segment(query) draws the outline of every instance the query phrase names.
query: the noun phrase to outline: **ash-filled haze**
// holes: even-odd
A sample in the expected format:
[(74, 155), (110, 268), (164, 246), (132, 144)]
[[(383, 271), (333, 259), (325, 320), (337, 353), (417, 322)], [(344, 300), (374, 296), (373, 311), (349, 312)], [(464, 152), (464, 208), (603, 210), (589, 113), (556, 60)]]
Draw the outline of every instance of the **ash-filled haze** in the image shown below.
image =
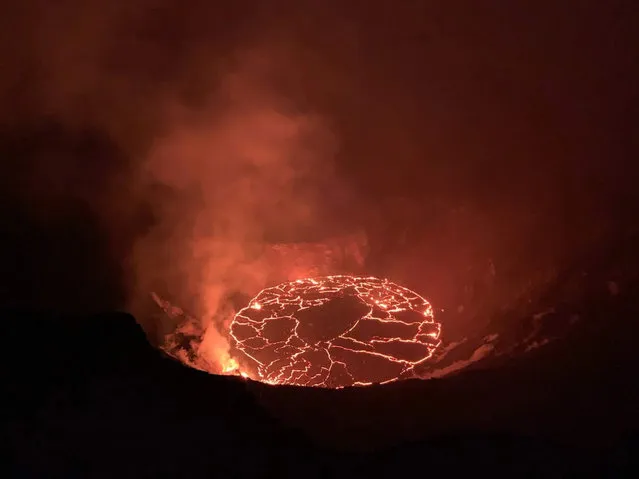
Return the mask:
[(3, 74), (0, 79), (0, 150), (5, 172), (0, 179), (5, 232), (1, 259), (10, 280), (0, 293), (2, 305), (77, 311), (125, 308), (133, 312), (155, 342), (176, 326), (167, 319), (154, 319), (148, 310), (152, 291), (191, 312), (208, 328), (204, 344), (216, 358), (226, 350), (227, 329), (234, 313), (264, 287), (301, 277), (346, 273), (387, 278), (421, 294), (433, 304), (451, 341), (502, 312), (519, 308), (572, 265), (632, 225), (637, 212), (636, 170), (637, 59), (633, 2), (507, 2), (363, 2), (279, 1), (179, 2), (171, 0), (24, 2), (8, 1), (0, 21)]
[[(214, 318), (226, 331), (233, 312), (224, 307), (230, 293), (254, 294), (276, 278), (306, 276), (314, 271), (297, 268), (296, 261), (274, 261), (266, 254), (279, 234), (283, 237), (297, 232), (302, 242), (306, 230), (315, 223), (324, 221), (325, 208), (343, 188), (333, 174), (336, 140), (321, 118), (315, 113), (296, 109), (285, 96), (271, 85), (279, 71), (291, 68), (276, 50), (265, 48), (239, 53), (228, 73), (221, 78), (219, 89), (195, 111), (181, 109), (170, 116), (176, 123), (168, 128), (168, 133), (153, 144), (143, 168), (144, 178), (186, 193), (188, 198), (182, 207), (169, 206), (156, 226), (136, 244), (133, 255), (140, 297), (147, 291), (154, 291), (158, 281), (168, 283), (164, 287), (170, 294), (189, 299), (198, 316), (206, 322)], [(218, 335), (217, 328), (208, 328), (202, 347), (205, 351), (224, 342)], [(214, 351), (212, 361), (220, 355)]]

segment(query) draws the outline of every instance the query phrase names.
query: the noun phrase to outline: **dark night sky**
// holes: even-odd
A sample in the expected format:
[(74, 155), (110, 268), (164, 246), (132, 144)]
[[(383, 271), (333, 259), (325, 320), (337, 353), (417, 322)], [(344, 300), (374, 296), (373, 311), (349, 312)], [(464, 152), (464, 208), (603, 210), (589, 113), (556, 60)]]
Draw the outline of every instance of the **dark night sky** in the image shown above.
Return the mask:
[[(270, 238), (306, 238), (310, 223), (314, 240), (348, 228), (366, 230), (370, 246), (369, 271), (397, 278), (442, 305), (455, 307), (467, 285), (481, 283), (492, 261), (499, 282), (489, 304), (514, 302), (518, 288), (559, 269), (619, 235), (636, 217), (637, 94), (636, 19), (634, 1), (484, 2), (325, 2), (319, 1), (229, 2), (137, 0), (123, 3), (69, 0), (62, 2), (9, 2), (0, 21), (3, 74), (0, 79), (0, 150), (5, 166), (1, 181), (6, 230), (1, 260), (10, 279), (0, 297), (6, 304), (81, 310), (123, 307), (130, 302), (140, 276), (165, 275), (167, 282), (184, 283), (185, 269), (166, 265), (187, 260), (168, 238), (197, 239), (197, 228), (187, 221), (211, 211), (217, 236), (245, 244)], [(257, 180), (240, 196), (223, 193), (225, 184), (240, 185), (247, 178)], [(274, 153), (243, 163), (245, 144)], [(157, 160), (159, 150), (183, 153), (195, 144), (192, 161), (174, 153), (168, 163)], [(199, 161), (202, 151), (215, 152), (206, 162)], [(216, 258), (238, 253), (219, 250)], [(148, 264), (164, 265), (149, 273)]]

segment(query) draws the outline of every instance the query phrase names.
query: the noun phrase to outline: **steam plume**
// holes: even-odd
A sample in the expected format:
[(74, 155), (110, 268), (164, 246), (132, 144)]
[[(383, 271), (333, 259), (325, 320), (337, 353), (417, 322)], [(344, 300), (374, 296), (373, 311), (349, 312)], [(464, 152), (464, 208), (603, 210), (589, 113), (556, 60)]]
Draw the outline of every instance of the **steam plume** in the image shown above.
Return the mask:
[(263, 49), (242, 53), (214, 92), (196, 110), (172, 105), (166, 135), (154, 143), (142, 172), (144, 181), (168, 187), (183, 198), (160, 213), (159, 221), (149, 234), (139, 241), (134, 254), (137, 283), (140, 294), (154, 289), (153, 281), (163, 280), (171, 294), (190, 301), (191, 307), (204, 322), (205, 333), (203, 345), (204, 354), (215, 360), (227, 346), (226, 341), (219, 333), (232, 318), (227, 302), (229, 293), (256, 294), (275, 272), (264, 256), (264, 239), (292, 230), (302, 230), (320, 218), (322, 188), (330, 182), (332, 162), (336, 141), (319, 116), (307, 111), (296, 110), (272, 85), (277, 72), (287, 67), (283, 58)]

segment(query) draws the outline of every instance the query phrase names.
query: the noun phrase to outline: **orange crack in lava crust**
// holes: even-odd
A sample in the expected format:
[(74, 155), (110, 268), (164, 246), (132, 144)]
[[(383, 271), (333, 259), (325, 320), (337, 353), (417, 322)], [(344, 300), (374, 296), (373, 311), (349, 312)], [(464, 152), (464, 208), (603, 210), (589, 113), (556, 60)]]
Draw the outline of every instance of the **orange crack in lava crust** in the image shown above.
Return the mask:
[(260, 380), (266, 383), (337, 388), (348, 386), (390, 382), (405, 376), (417, 365), (429, 359), (439, 345), (440, 325), (434, 321), (432, 308), (429, 302), (415, 292), (384, 279), (337, 275), (325, 277), (302, 279), (264, 289), (234, 316), (230, 331), (236, 347), (247, 359), (242, 365), (255, 369)]

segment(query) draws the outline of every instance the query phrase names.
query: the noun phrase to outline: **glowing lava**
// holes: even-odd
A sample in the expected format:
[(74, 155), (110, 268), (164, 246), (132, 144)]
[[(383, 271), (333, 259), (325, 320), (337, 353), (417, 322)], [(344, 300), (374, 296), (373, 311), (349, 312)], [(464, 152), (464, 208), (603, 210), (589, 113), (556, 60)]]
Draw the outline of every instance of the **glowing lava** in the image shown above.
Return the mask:
[[(242, 362), (242, 369), (255, 369), (260, 380), (273, 384), (331, 387), (335, 388), (393, 381), (407, 374), (418, 364), (428, 360), (439, 345), (440, 324), (435, 322), (431, 305), (417, 293), (384, 279), (338, 275), (296, 280), (262, 290), (249, 304), (235, 315), (230, 332), (236, 347), (248, 359)], [(238, 369), (239, 365), (234, 363), (232, 369)]]

